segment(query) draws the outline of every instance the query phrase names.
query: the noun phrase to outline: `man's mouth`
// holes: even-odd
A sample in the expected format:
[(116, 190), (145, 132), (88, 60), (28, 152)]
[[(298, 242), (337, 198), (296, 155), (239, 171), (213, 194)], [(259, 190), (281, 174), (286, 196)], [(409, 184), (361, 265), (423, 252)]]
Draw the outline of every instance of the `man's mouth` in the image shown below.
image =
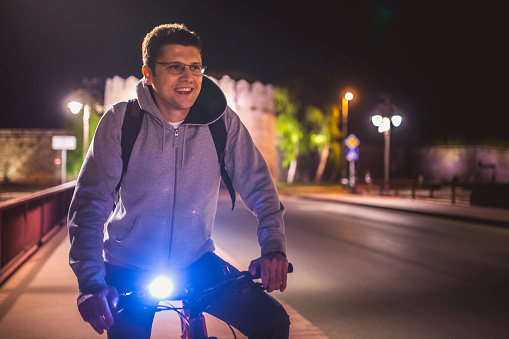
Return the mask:
[(193, 89), (188, 87), (185, 87), (181, 88), (175, 88), (175, 91), (179, 93), (186, 94), (191, 93)]

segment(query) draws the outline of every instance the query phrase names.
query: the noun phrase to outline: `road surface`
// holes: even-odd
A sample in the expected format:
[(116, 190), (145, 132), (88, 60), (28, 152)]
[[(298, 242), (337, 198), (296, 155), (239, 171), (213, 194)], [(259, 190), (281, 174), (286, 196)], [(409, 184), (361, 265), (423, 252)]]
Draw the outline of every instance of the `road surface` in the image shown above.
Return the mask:
[[(295, 266), (295, 273), (291, 274), (288, 289), (285, 293), (276, 292), (276, 296), (291, 306), (332, 338), (509, 338), (509, 229), (421, 215), (283, 196), (282, 200), (287, 209), (286, 218), (289, 258)], [(232, 213), (228, 195), (221, 195), (216, 222), (215, 243), (247, 268), (251, 259), (260, 256), (256, 237), (256, 220), (240, 201)]]

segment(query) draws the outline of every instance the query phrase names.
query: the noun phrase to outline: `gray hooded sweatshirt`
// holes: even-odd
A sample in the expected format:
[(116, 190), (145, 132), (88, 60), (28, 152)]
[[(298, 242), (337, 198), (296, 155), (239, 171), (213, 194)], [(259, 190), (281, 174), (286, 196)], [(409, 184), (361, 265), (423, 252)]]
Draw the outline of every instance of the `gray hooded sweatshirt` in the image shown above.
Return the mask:
[[(215, 248), (211, 238), (217, 206), (220, 183), (220, 170), (216, 150), (208, 125), (220, 118), (224, 119), (227, 131), (225, 163), (235, 189), (247, 207), (256, 215), (258, 222), (258, 238), (262, 255), (274, 251), (285, 252), (284, 210), (265, 161), (238, 116), (227, 106), (224, 94), (212, 80), (204, 76), (200, 94), (183, 123), (176, 129), (166, 122), (154, 102), (150, 87), (142, 79), (137, 85), (137, 96), (140, 106), (145, 112), (140, 132), (132, 150), (127, 171), (124, 175), (118, 197), (115, 190), (122, 174), (121, 143), (121, 128), (127, 104), (123, 101), (113, 105), (102, 117), (79, 175), (68, 218), (70, 241), (70, 264), (76, 275), (81, 293), (90, 293), (106, 284), (104, 277), (104, 262), (127, 268), (149, 270), (173, 269), (187, 267), (207, 252), (213, 252)], [(111, 212), (116, 200), (116, 209)]]

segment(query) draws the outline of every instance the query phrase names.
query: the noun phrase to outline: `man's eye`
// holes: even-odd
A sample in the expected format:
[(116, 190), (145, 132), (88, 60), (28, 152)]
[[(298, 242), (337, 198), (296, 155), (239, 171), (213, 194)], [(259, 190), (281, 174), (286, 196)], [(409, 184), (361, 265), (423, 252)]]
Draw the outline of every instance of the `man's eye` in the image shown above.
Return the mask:
[(196, 65), (193, 65), (189, 66), (189, 67), (191, 71), (195, 71), (200, 70), (200, 66)]
[(181, 65), (169, 65), (168, 68), (173, 71), (180, 71), (182, 67)]

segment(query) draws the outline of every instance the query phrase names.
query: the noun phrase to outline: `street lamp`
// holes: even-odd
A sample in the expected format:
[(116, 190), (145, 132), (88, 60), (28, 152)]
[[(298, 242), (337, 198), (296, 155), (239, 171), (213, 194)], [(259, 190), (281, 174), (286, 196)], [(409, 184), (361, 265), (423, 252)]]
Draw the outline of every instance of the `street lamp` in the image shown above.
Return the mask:
[[(353, 95), (351, 92), (347, 92), (342, 98), (342, 127), (341, 132), (342, 140), (344, 141), (347, 137), (348, 107), (348, 102), (353, 99)], [(341, 153), (343, 158), (341, 164), (342, 164), (341, 169), (341, 180), (343, 184), (347, 184), (348, 182), (346, 171), (346, 162), (345, 158), (346, 152), (346, 144), (341, 141)]]
[(87, 153), (89, 145), (89, 121), (92, 110), (100, 115), (103, 111), (102, 100), (103, 96), (101, 92), (98, 88), (100, 80), (96, 79), (84, 79), (83, 82), (86, 88), (81, 88), (74, 91), (66, 98), (67, 104), (67, 108), (74, 114), (79, 114), (83, 109), (83, 160)]
[(83, 158), (84, 160), (88, 150), (89, 142), (89, 128), (90, 110), (90, 106), (88, 103), (84, 104), (80, 102), (76, 101), (72, 101), (67, 104), (67, 106), (71, 112), (71, 113), (75, 114), (79, 114), (83, 108)]
[(389, 187), (389, 164), (390, 144), (391, 122), (394, 127), (399, 127), (403, 121), (403, 117), (399, 115), (394, 115), (390, 117), (385, 117), (381, 115), (375, 115), (371, 117), (371, 121), (374, 126), (378, 127), (378, 132), (384, 134), (385, 143), (384, 152), (384, 190), (387, 191)]

